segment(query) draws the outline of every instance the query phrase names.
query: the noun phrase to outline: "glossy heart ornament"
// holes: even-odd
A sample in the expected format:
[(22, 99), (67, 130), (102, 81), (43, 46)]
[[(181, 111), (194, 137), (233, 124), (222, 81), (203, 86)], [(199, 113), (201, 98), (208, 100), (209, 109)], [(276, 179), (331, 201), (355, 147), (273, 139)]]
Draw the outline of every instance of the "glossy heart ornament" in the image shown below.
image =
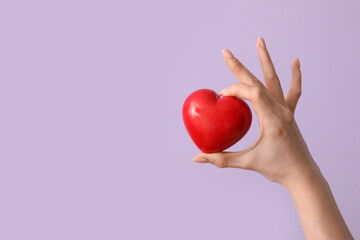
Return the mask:
[(228, 148), (237, 142), (246, 134), (250, 127), (252, 119), (251, 111), (248, 105), (241, 99), (234, 97), (219, 97), (217, 93), (209, 89), (201, 89), (194, 92), (188, 96), (184, 103), (182, 111), (183, 119), (186, 128), (192, 140), (201, 151), (207, 153), (211, 153), (220, 152)]

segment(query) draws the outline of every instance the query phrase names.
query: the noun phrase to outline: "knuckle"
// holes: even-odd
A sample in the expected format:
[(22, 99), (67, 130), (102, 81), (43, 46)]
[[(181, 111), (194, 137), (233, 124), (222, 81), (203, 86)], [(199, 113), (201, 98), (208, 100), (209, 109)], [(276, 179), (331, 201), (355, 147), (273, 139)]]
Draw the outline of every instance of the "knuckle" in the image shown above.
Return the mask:
[(290, 89), (289, 91), (290, 93), (298, 98), (300, 97), (302, 93), (301, 89)]
[(238, 59), (234, 58), (229, 61), (230, 65), (230, 69), (235, 73), (238, 72), (242, 70), (242, 67)]
[(295, 122), (294, 113), (289, 109), (285, 109), (284, 113), (285, 121), (288, 123), (293, 124), (291, 123)]
[(231, 84), (230, 89), (235, 89), (239, 88), (240, 83), (236, 83), (232, 85)]
[(224, 168), (228, 167), (228, 161), (222, 156), (218, 158), (217, 159), (214, 163), (215, 166), (219, 168)]
[(227, 89), (227, 93), (229, 94), (233, 94), (237, 92), (241, 86), (240, 87), (240, 83), (237, 83), (232, 85)]
[(293, 112), (289, 109), (284, 107), (284, 108), (279, 115), (279, 116), (274, 117), (271, 121), (269, 125), (269, 131), (272, 136), (277, 136), (275, 137), (283, 136), (287, 135), (288, 129), (294, 124), (295, 120)]
[(270, 79), (271, 79), (271, 80), (275, 85), (275, 83), (279, 83), (279, 79), (277, 75), (275, 74), (273, 75), (272, 75)]
[(280, 84), (280, 82), (278, 77), (275, 73), (271, 75), (264, 79), (267, 85), (275, 86)]
[(259, 99), (263, 98), (263, 92), (259, 87), (255, 87), (253, 88), (253, 92), (252, 94), (254, 99)]

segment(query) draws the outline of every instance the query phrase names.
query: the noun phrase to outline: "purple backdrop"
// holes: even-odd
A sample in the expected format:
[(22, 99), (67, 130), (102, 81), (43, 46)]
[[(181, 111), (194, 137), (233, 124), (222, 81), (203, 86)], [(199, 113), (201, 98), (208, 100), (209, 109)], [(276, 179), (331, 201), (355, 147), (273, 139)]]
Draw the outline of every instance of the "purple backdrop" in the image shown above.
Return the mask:
[[(257, 77), (262, 78), (255, 45), (258, 35), (265, 38), (284, 88), (288, 89), (291, 75), (290, 64), (295, 57), (300, 58), (303, 74), (303, 94), (296, 113), (296, 118), (311, 151), (331, 186), (339, 206), (355, 238), (360, 238), (359, 218), (360, 187), (359, 160), (360, 126), (359, 68), (360, 44), (360, 2), (335, 0), (303, 1), (204, 1), (87, 1), (83, 0), (37, 1), (1, 1), (0, 8), (0, 239), (77, 239), (304, 239), (295, 208), (286, 189), (267, 180), (257, 173), (234, 169), (218, 169), (212, 165), (196, 164), (190, 160), (199, 152), (187, 134), (181, 119), (181, 107), (188, 94), (200, 88), (208, 88), (219, 91), (237, 81), (223, 61), (220, 50), (225, 47), (230, 48)], [(256, 139), (258, 133), (257, 118), (245, 138), (230, 149), (240, 150), (248, 146)]]

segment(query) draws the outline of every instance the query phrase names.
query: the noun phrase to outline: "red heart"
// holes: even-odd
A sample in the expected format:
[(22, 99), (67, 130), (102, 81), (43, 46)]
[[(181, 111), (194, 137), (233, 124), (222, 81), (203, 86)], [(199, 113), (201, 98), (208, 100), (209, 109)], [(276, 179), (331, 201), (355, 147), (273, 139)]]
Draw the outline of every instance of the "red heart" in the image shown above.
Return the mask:
[(240, 140), (247, 132), (250, 127), (252, 119), (251, 111), (248, 105), (241, 99), (234, 97), (220, 97), (213, 90), (207, 89), (201, 89), (194, 92), (188, 96), (184, 103), (182, 113), (185, 126), (189, 134), (193, 141), (202, 152), (211, 153), (220, 152), (228, 148)]

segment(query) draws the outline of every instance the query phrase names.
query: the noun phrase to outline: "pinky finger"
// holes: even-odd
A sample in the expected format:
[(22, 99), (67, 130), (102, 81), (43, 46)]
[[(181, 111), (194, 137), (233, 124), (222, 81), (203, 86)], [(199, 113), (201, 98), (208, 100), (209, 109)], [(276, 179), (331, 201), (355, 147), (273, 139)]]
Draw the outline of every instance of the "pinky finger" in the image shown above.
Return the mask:
[(286, 96), (286, 102), (288, 106), (292, 112), (295, 112), (296, 106), (301, 95), (301, 88), (302, 82), (301, 77), (302, 79), (300, 68), (300, 63), (298, 58), (297, 58), (292, 62), (291, 66), (292, 74), (292, 78), (290, 88)]

